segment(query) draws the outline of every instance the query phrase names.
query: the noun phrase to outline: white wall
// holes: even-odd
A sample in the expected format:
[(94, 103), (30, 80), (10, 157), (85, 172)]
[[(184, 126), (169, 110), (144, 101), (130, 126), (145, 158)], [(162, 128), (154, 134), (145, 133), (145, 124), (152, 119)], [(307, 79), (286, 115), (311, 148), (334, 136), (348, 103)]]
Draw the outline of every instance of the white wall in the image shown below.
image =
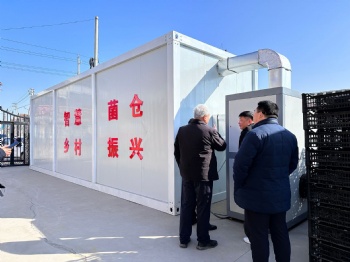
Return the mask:
[[(66, 175), (89, 181), (92, 179), (92, 171), (91, 167), (92, 163), (92, 130), (93, 126), (92, 119), (92, 98), (91, 77), (87, 77), (59, 89), (55, 92), (56, 96), (56, 121), (55, 125), (56, 131), (56, 172)], [(75, 112), (77, 109), (81, 109), (81, 125), (75, 125)], [(65, 125), (64, 116), (65, 111), (66, 112), (70, 113), (69, 126)], [(80, 156), (78, 150), (75, 150), (75, 140), (81, 141), (81, 145)], [(67, 152), (65, 152), (65, 140), (69, 141), (69, 147)]]
[[(98, 73), (96, 77), (97, 95), (97, 167), (97, 183), (161, 201), (167, 202), (168, 198), (167, 191), (168, 180), (167, 165), (167, 152), (168, 148), (166, 139), (167, 129), (167, 97), (166, 78), (167, 66), (166, 45), (159, 48)], [(118, 158), (108, 157), (107, 142), (109, 137), (118, 138), (119, 150)], [(130, 105), (136, 93), (143, 102), (141, 109), (144, 114), (140, 117), (133, 117)], [(136, 138), (142, 138), (142, 161), (137, 154), (131, 159), (132, 152), (129, 148), (131, 144), (130, 139)], [(108, 121), (108, 102), (113, 99), (118, 100), (118, 120)]]
[(53, 135), (53, 118), (54, 114), (53, 107), (53, 93), (48, 93), (41, 96), (37, 97), (31, 101), (31, 129), (30, 134), (31, 144), (31, 159), (30, 164), (42, 168), (46, 170), (52, 170), (53, 166), (53, 142), (54, 144)]

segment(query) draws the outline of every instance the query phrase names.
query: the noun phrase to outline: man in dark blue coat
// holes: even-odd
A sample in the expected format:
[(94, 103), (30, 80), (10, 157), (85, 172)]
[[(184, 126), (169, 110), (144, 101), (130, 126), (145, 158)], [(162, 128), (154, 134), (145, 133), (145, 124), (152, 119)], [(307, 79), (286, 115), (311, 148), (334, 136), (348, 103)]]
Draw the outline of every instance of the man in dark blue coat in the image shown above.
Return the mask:
[(217, 240), (210, 240), (209, 231), (209, 227), (210, 211), (212, 195), (213, 181), (218, 179), (217, 162), (214, 150), (223, 151), (226, 149), (226, 143), (215, 128), (208, 126), (210, 115), (206, 106), (201, 104), (194, 109), (194, 118), (190, 119), (188, 125), (180, 127), (175, 139), (174, 150), (175, 159), (179, 167), (182, 179), (181, 198), (180, 227), (180, 247), (186, 248), (189, 242), (192, 231), (192, 226), (193, 210), (197, 205), (197, 238), (198, 242), (197, 249), (203, 250), (217, 246)]
[(234, 197), (236, 204), (245, 210), (245, 226), (247, 235), (251, 243), (252, 257), (254, 262), (267, 262), (269, 257), (269, 245), (268, 234), (270, 229), (271, 237), (273, 243), (276, 261), (290, 261), (291, 248), (286, 221), (286, 212), (291, 208), (291, 191), (290, 187), (289, 176), (296, 168), (298, 164), (298, 151), (297, 140), (294, 134), (279, 125), (277, 121), (278, 113), (278, 106), (274, 102), (268, 101), (260, 101), (254, 113), (253, 119), (255, 124), (251, 131), (247, 133), (236, 156), (233, 168), (234, 190)]

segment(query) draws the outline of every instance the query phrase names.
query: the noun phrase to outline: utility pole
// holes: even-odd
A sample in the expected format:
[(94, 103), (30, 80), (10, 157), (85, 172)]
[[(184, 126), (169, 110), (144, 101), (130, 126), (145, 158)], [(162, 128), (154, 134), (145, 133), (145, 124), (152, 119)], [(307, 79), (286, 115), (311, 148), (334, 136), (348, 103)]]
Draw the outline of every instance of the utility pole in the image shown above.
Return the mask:
[[(34, 95), (34, 89), (32, 88), (31, 87), (28, 91), (29, 95), (32, 96)], [(28, 117), (30, 114), (30, 106), (29, 104), (28, 113)]]
[(28, 90), (29, 95), (32, 96), (34, 95), (34, 89), (32, 88)]
[(96, 16), (95, 19), (95, 40), (94, 57), (94, 67), (98, 65), (98, 16)]
[(81, 74), (80, 73), (80, 68), (81, 62), (79, 54), (77, 57), (77, 75)]
[(13, 106), (14, 110), (13, 112), (16, 114), (18, 114), (18, 112), (17, 103), (12, 103), (12, 108)]

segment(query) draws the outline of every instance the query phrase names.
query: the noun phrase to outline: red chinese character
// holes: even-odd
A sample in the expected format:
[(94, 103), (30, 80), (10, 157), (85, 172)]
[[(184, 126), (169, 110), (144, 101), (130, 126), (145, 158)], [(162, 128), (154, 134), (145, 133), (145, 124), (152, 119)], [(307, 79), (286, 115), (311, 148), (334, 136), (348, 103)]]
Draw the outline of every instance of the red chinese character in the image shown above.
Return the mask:
[(64, 115), (64, 126), (69, 126), (70, 114), (70, 112), (66, 112), (65, 110)]
[(108, 152), (108, 157), (114, 157), (112, 158), (117, 157), (117, 158), (119, 157), (118, 152), (118, 138), (113, 138), (109, 137), (107, 144), (108, 142), (108, 148), (107, 146)]
[(109, 121), (114, 120), (118, 120), (118, 100), (113, 99), (108, 102), (108, 119)]
[(130, 159), (132, 159), (136, 153), (138, 155), (140, 160), (144, 159), (143, 158), (143, 157), (140, 152), (141, 151), (143, 151), (143, 148), (140, 147), (142, 140), (142, 138), (137, 139), (136, 136), (134, 139), (130, 139), (130, 141), (132, 145), (129, 149), (134, 151), (132, 153), (130, 156)]
[(66, 138), (64, 142), (64, 153), (67, 153), (69, 149), (69, 140)]
[(75, 123), (73, 124), (77, 125), (81, 125), (81, 119), (82, 111), (79, 107), (78, 109), (76, 109), (74, 114), (75, 118)]
[(75, 155), (81, 156), (81, 143), (82, 145), (81, 139), (75, 139), (74, 146)]
[(143, 115), (143, 111), (140, 110), (141, 106), (142, 104), (143, 106), (143, 101), (139, 99), (137, 94), (135, 94), (132, 101), (129, 106), (132, 108), (132, 116), (135, 117), (141, 117)]

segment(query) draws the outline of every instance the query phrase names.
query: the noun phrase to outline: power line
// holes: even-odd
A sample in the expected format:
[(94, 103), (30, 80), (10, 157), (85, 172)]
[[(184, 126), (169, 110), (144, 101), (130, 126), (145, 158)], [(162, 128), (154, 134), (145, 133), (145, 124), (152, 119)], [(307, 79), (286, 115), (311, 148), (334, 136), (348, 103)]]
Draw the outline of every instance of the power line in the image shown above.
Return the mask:
[(21, 99), (17, 102), (15, 103), (18, 104), (23, 101), (25, 100), (30, 96), (29, 93), (27, 94)]
[(27, 109), (27, 106), (29, 109), (30, 104), (26, 104), (26, 105), (19, 107), (16, 108), (19, 109), (23, 108)]
[[(58, 52), (69, 54), (73, 54), (77, 56), (77, 58), (72, 58), (54, 55), (45, 53), (35, 52), (29, 50), (14, 48), (7, 46), (0, 46), (0, 50), (22, 54), (42, 57), (59, 60), (71, 62), (77, 62), (78, 58), (78, 68), (80, 64), (89, 65), (89, 61), (81, 61), (80, 58), (81, 56), (85, 57), (90, 58), (90, 56), (86, 56), (71, 52), (56, 49), (27, 43), (19, 41), (9, 39), (5, 38), (0, 38), (0, 40), (26, 45), (38, 48), (41, 48)], [(66, 76), (72, 76), (77, 74), (74, 72), (55, 69), (51, 69), (43, 67), (38, 67), (13, 63), (5, 62), (1, 64), (0, 60), (0, 68), (6, 69), (10, 69), (24, 71), (46, 74)], [(0, 28), (0, 31), (22, 29), (28, 29), (42, 27), (59, 26), (71, 24), (92, 21), (95, 19), (87, 19), (83, 20), (53, 24), (39, 25), (19, 27), (15, 28)]]
[[(49, 58), (66, 61), (75, 62), (76, 62), (76, 59), (64, 57), (58, 56), (53, 55), (49, 54), (34, 52), (27, 50), (13, 48), (5, 46), (1, 46), (0, 49), (1, 50), (12, 52), (20, 53), (23, 54), (32, 55), (36, 56)], [(81, 62), (81, 63), (85, 64), (89, 64), (86, 62)]]
[(30, 26), (21, 27), (13, 28), (4, 28), (0, 29), (1, 30), (3, 31), (8, 30), (12, 30), (25, 29), (38, 28), (43, 27), (58, 26), (70, 24), (85, 22), (92, 21), (95, 19), (86, 19), (88, 20), (84, 20), (69, 22), (67, 22), (55, 24), (44, 25)]
[(14, 40), (4, 38), (0, 38), (1, 40), (17, 43), (30, 46), (41, 48), (49, 50), (51, 50), (64, 53), (78, 55), (84, 57), (90, 58), (89, 56), (81, 55), (80, 54), (76, 52), (77, 53), (65, 51), (52, 48), (45, 47), (38, 45), (31, 44), (27, 43)]
[(71, 71), (62, 70), (56, 69), (52, 69), (43, 67), (39, 67), (27, 65), (12, 63), (1, 61), (0, 62), (0, 66), (2, 66), (2, 64), (8, 65), (9, 66), (13, 66), (26, 68), (42, 70), (48, 71), (52, 71), (56, 72), (61, 73), (75, 74), (75, 72)]
[(27, 98), (29, 94), (28, 93), (28, 92), (22, 96), (19, 100), (20, 101), (16, 102), (16, 104), (20, 103), (22, 101)]
[(27, 100), (31, 95), (31, 90), (35, 90), (33, 89), (29, 89), (28, 92), (25, 93), (23, 97), (22, 95), (22, 98), (18, 99), (20, 100), (13, 104), (19, 105), (18, 104), (20, 103)]
[(0, 66), (0, 68), (12, 69), (14, 70), (27, 71), (31, 72), (47, 74), (63, 76), (72, 76), (76, 74), (67, 74), (61, 73), (55, 72), (57, 73), (53, 72), (40, 70), (34, 70), (26, 68), (17, 67), (5, 66)]

